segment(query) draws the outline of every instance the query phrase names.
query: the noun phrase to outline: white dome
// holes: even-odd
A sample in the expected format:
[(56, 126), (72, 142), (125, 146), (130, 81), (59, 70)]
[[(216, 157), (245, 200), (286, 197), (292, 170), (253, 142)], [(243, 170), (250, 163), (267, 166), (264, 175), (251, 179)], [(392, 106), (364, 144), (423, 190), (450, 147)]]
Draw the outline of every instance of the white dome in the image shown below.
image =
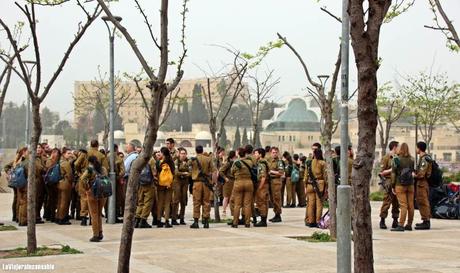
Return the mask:
[(211, 140), (212, 138), (210, 133), (206, 131), (201, 131), (197, 133), (195, 137), (196, 140)]
[(166, 138), (165, 132), (164, 134), (162, 131), (157, 131), (157, 138), (155, 139), (160, 140), (165, 140)]
[(117, 139), (125, 139), (125, 137), (124, 132), (120, 130), (116, 130), (115, 132), (114, 130), (114, 138)]

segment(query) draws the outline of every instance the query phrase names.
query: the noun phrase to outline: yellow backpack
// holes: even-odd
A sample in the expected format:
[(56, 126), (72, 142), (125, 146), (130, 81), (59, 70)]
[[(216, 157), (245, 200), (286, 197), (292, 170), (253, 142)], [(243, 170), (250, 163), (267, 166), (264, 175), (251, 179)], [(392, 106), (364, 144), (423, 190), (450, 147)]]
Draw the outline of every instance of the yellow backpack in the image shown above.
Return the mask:
[(166, 163), (162, 163), (161, 166), (161, 171), (159, 177), (159, 185), (162, 186), (169, 188), (170, 188), (172, 183), (173, 183), (173, 175), (171, 170), (168, 164)]

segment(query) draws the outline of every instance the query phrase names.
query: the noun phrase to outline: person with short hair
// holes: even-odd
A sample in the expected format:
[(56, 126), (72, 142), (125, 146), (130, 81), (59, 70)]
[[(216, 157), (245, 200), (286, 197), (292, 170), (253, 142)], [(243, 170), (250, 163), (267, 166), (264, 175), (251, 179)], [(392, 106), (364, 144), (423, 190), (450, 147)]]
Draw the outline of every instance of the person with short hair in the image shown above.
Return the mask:
[(282, 161), (279, 157), (279, 149), (276, 147), (271, 147), (271, 156), (269, 160), (268, 159), (269, 172), (268, 172), (271, 178), (271, 184), (270, 184), (272, 195), (272, 199), (275, 216), (268, 221), (275, 222), (282, 222), (281, 214), (282, 212), (282, 199), (281, 192), (282, 184), (281, 177), (284, 176), (284, 165)]
[(257, 164), (258, 176), (258, 184), (256, 190), (255, 198), (256, 206), (258, 210), (261, 217), (260, 221), (254, 224), (255, 227), (266, 227), (267, 225), (268, 208), (269, 188), (268, 162), (265, 159), (265, 151), (263, 148), (259, 148), (254, 151), (254, 156), (256, 160)]
[[(392, 209), (391, 211), (393, 220), (392, 228), (396, 228), (398, 226), (399, 208), (399, 204), (396, 195), (394, 195), (392, 191), (389, 190), (384, 192), (384, 197), (380, 212), (380, 229), (387, 229), (385, 222), (385, 220), (388, 215), (388, 211), (391, 205)], [(380, 170), (380, 175), (385, 178), (385, 183), (384, 188), (391, 189), (391, 174), (392, 170), (391, 165), (392, 160), (398, 150), (399, 142), (395, 141), (391, 141), (388, 146), (390, 151), (381, 159)]]
[[(189, 167), (189, 160), (187, 157), (187, 150), (181, 147), (177, 149), (179, 153), (179, 158), (175, 160), (175, 173), (173, 185), (173, 190), (172, 213), (172, 225), (185, 225), (185, 209), (187, 205), (188, 197), (188, 193), (189, 179), (191, 174)], [(180, 223), (177, 222), (178, 217), (180, 219)], [(180, 205), (180, 211), (178, 210)]]
[(178, 149), (175, 148), (175, 140), (172, 138), (168, 138), (165, 143), (167, 148), (168, 148), (172, 157), (174, 161), (179, 158), (179, 153)]
[(416, 199), (419, 210), (422, 220), (422, 222), (415, 225), (415, 230), (427, 230), (431, 228), (430, 217), (431, 219), (431, 207), (429, 201), (429, 188), (428, 179), (431, 175), (432, 171), (432, 159), (430, 155), (426, 153), (427, 144), (421, 141), (417, 143), (417, 153), (420, 159), (418, 163), (416, 172), (415, 173), (415, 177), (417, 181), (416, 194)]
[(232, 198), (232, 194), (234, 183), (234, 177), (231, 173), (231, 168), (234, 162), (237, 158), (236, 152), (232, 150), (228, 154), (226, 161), (219, 170), (219, 174), (222, 179), (224, 180), (223, 189), (223, 198), (224, 196), (223, 205), (223, 217), (225, 218), (227, 214), (226, 212), (227, 208), (227, 207), (230, 203), (230, 212), (232, 216), (233, 214), (234, 202)]
[(211, 158), (203, 154), (203, 146), (197, 145), (195, 149), (197, 156), (190, 161), (190, 165), (192, 169), (193, 191), (193, 216), (194, 222), (189, 228), (195, 229), (199, 228), (198, 221), (201, 215), (203, 218), (203, 228), (209, 228), (209, 222), (211, 206), (210, 203), (210, 196), (211, 192), (210, 187), (216, 182), (215, 179), (216, 175), (215, 174), (217, 170), (213, 163)]
[(68, 216), (71, 198), (71, 192), (73, 180), (73, 172), (71, 166), (70, 160), (72, 155), (72, 151), (65, 147), (62, 150), (62, 154), (60, 162), (60, 166), (61, 180), (57, 185), (58, 193), (57, 198), (58, 202), (57, 204), (56, 223), (60, 225), (69, 225), (71, 224)]

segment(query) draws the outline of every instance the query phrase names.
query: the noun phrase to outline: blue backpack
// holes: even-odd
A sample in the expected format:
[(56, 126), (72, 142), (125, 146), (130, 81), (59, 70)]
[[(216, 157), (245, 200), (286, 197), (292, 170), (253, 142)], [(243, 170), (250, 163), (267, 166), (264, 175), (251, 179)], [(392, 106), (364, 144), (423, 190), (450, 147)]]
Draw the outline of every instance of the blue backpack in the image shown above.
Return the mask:
[(100, 175), (102, 174), (97, 174), (95, 179), (92, 185), (92, 192), (94, 197), (97, 198), (104, 198), (108, 197), (112, 195), (112, 184), (108, 176)]
[(300, 178), (300, 173), (299, 168), (296, 167), (298, 166), (293, 166), (293, 168), (291, 174), (291, 181), (292, 183), (296, 183), (299, 182)]
[(51, 185), (56, 184), (62, 179), (60, 169), (60, 164), (58, 163), (46, 171), (48, 172), (45, 175), (45, 179), (44, 177), (45, 184), (47, 184)]
[(147, 164), (141, 172), (139, 178), (139, 184), (142, 185), (148, 185), (152, 184), (153, 180), (153, 175), (149, 164)]
[(9, 186), (15, 188), (21, 188), (27, 185), (27, 179), (25, 171), (25, 167), (23, 165), (19, 165), (15, 167), (11, 173), (11, 176)]

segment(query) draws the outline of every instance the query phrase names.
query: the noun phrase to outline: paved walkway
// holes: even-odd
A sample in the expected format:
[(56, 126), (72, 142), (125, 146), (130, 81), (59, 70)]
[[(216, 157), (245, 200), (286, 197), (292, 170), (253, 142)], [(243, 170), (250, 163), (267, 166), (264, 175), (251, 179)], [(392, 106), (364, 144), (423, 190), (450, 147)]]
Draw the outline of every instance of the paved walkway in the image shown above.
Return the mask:
[[(210, 229), (191, 230), (188, 226), (181, 226), (170, 229), (135, 229), (131, 263), (131, 272), (200, 272), (284, 272), (288, 273), (313, 272), (336, 272), (336, 243), (312, 243), (286, 238), (290, 236), (299, 236), (310, 235), (316, 230), (307, 228), (303, 225), (304, 209), (296, 208), (283, 210), (283, 223), (273, 224), (266, 228), (244, 228), (233, 229), (224, 224), (212, 224)], [(460, 221), (432, 220), (432, 231), (417, 231), (400, 233), (378, 230), (378, 214), (379, 202), (374, 202), (372, 206), (374, 223), (374, 256), (376, 272), (395, 273), (395, 272), (414, 273), (434, 272), (455, 273), (460, 272)], [(116, 272), (121, 225), (112, 225), (104, 224), (104, 241), (99, 243), (90, 243), (91, 227), (80, 227), (76, 221), (70, 226), (60, 226), (49, 223), (37, 226), (38, 245), (67, 244), (84, 252), (83, 254), (0, 260), (0, 273), (4, 264), (55, 264), (55, 272)], [(26, 229), (21, 227), (18, 231), (0, 231), (0, 249), (9, 249), (26, 245)], [(0, 220), (10, 225), (11, 215), (10, 206), (13, 194), (2, 193), (0, 197)], [(190, 219), (190, 205), (186, 216)], [(416, 222), (420, 216), (416, 210)]]

